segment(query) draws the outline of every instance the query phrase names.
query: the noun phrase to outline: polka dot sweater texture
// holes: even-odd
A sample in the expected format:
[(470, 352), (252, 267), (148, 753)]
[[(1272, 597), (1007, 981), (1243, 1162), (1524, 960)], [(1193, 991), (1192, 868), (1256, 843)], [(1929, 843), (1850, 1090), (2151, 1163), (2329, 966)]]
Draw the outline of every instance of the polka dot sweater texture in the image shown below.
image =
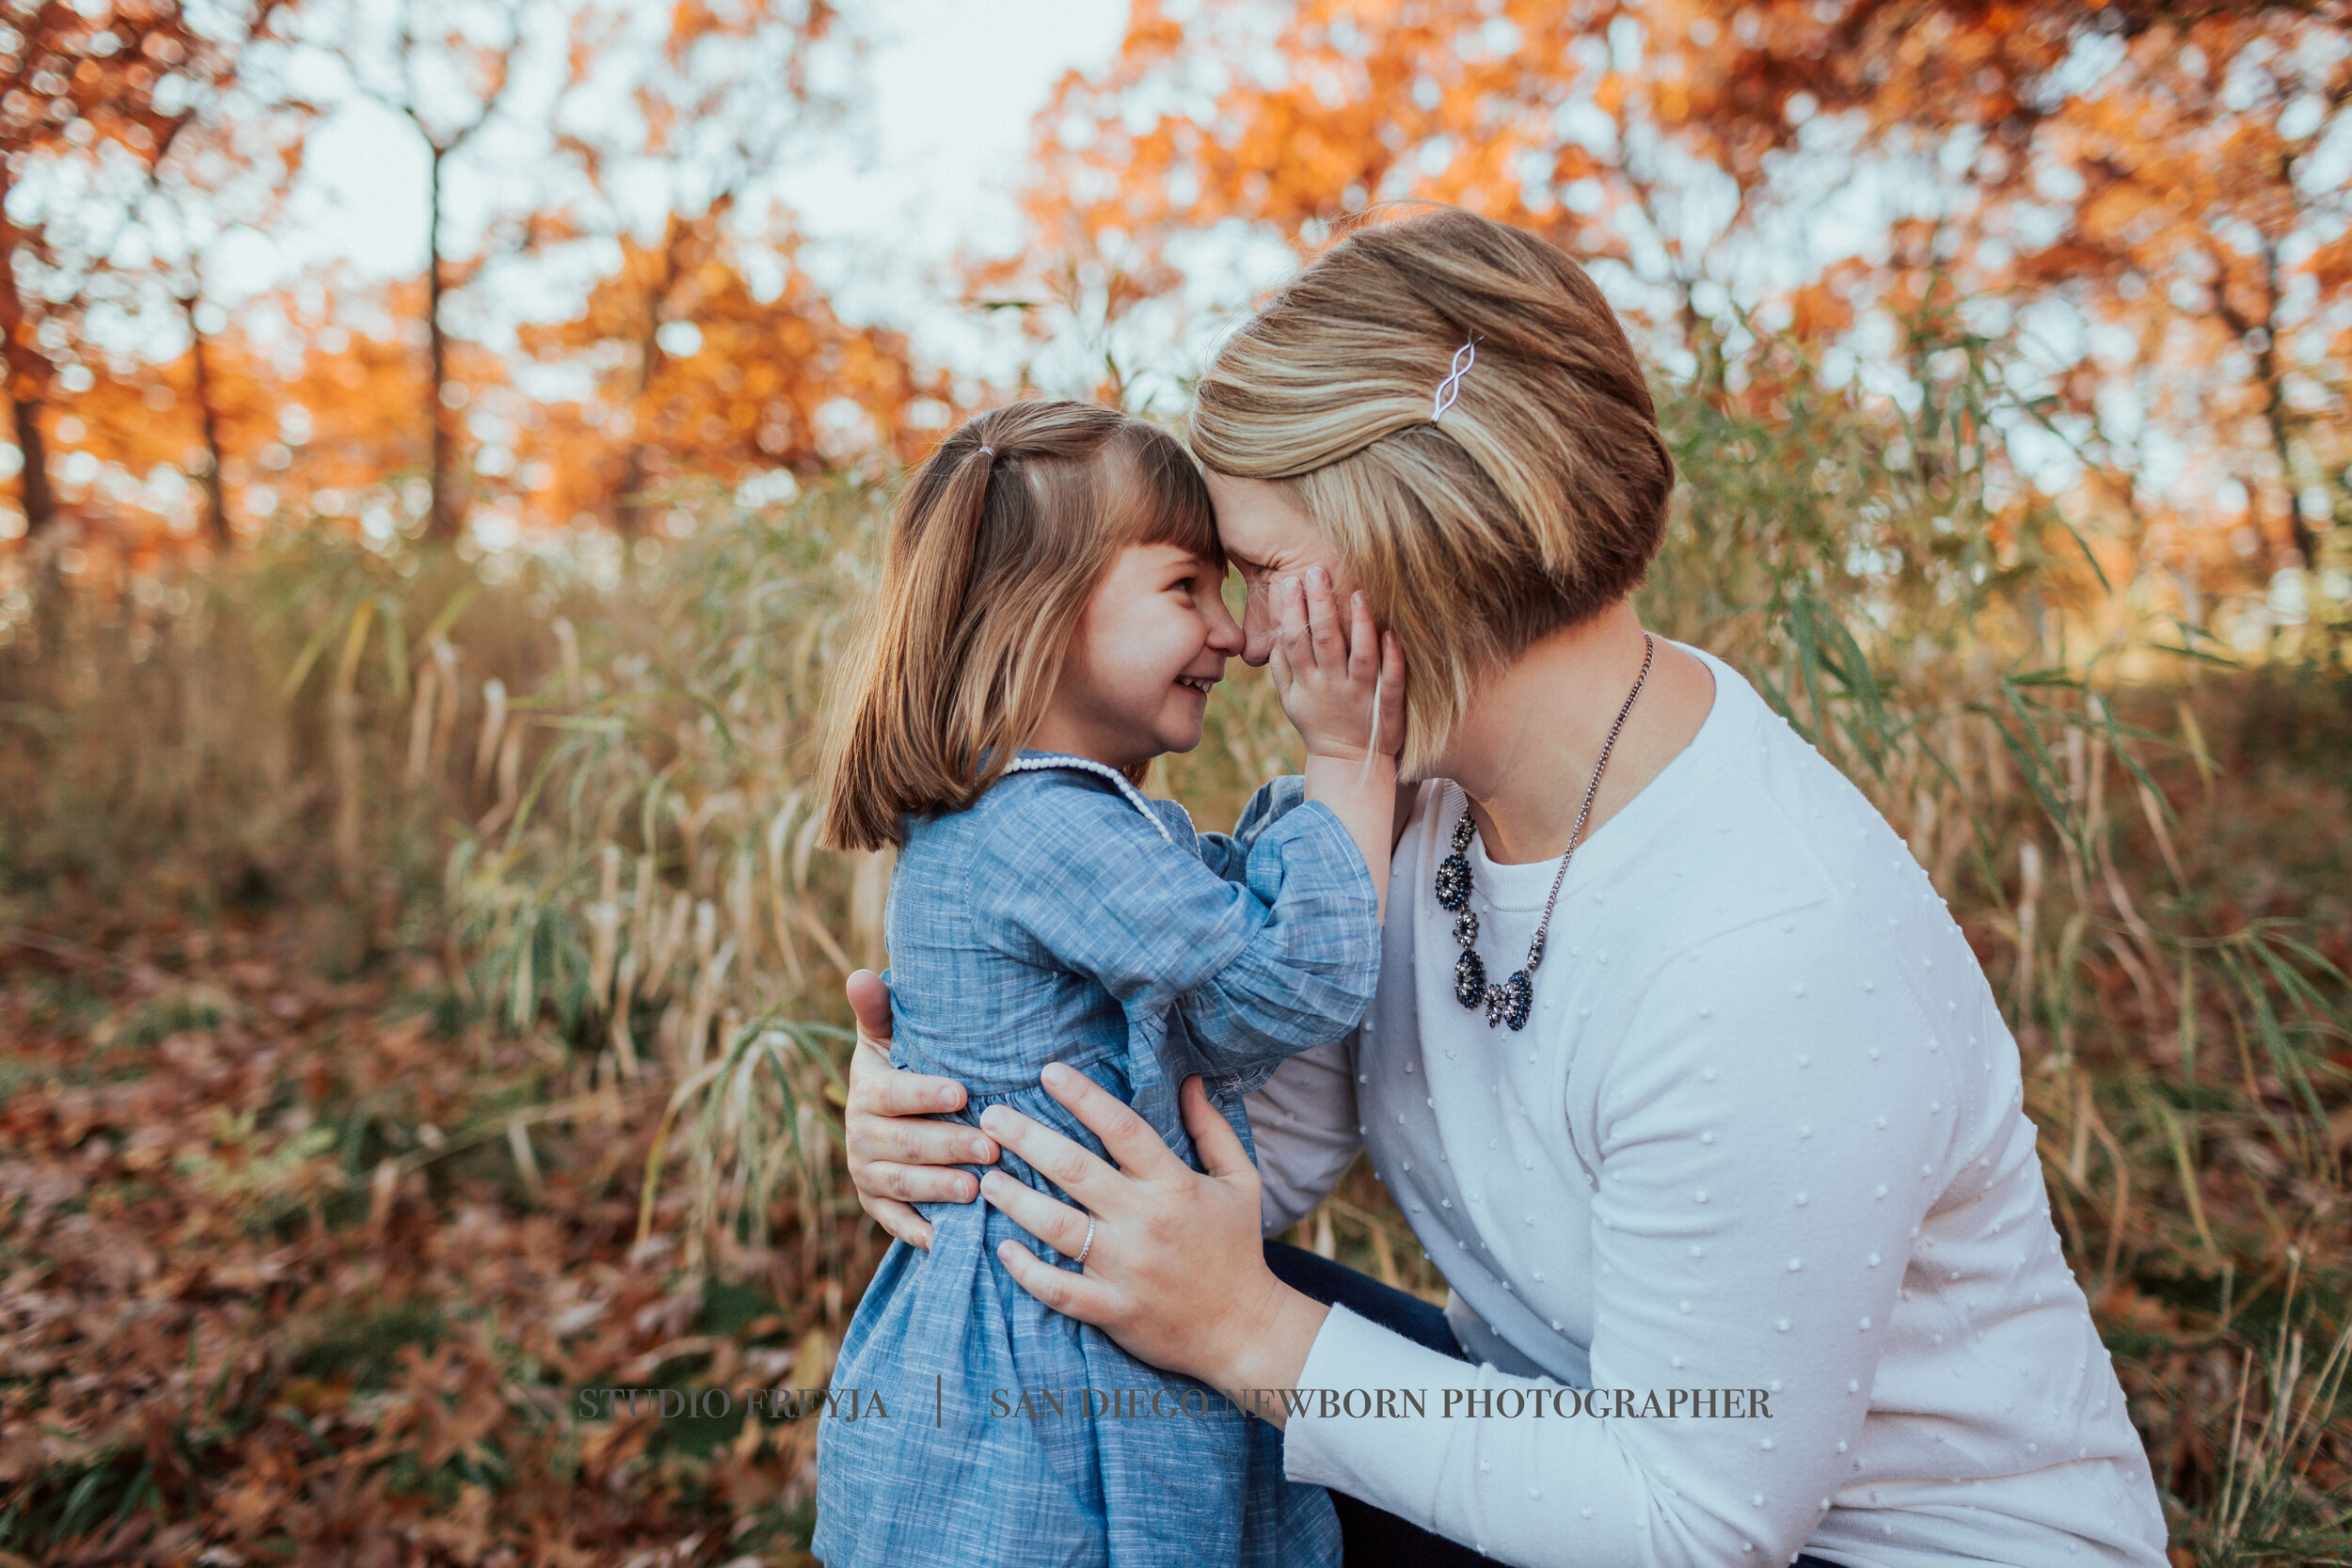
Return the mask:
[[(1348, 1492), (1505, 1562), (1534, 1565), (1787, 1563), (1802, 1552), (1852, 1568), (2162, 1566), (2166, 1533), (2143, 1447), (2051, 1221), (2014, 1045), (1970, 947), (1905, 846), (1862, 795), (1722, 661), (1692, 648), (1715, 676), (1715, 702), (1695, 740), (1580, 849), (1562, 893), (1525, 1030), (1492, 1029), (1451, 994), (1455, 942), (1429, 885), (1465, 797), (1442, 780), (1426, 784), (1396, 854), (1379, 994), (1359, 1034), (1286, 1063), (1250, 1102), (1271, 1232), (1312, 1207), (1362, 1148), (1454, 1291), (1447, 1315), (1480, 1367), (1470, 1369), (1334, 1308), (1298, 1377), (1302, 1388), (1426, 1389), (1427, 1415), (1298, 1414), (1286, 1428), (1287, 1473)], [(1532, 938), (1556, 862), (1497, 866), (1473, 844), (1471, 904), (1490, 974), (1515, 969)], [(1559, 1386), (1629, 1390), (1632, 1409), (1679, 1389), (1762, 1389), (1769, 1417), (1527, 1414), (1526, 1391)], [(1517, 1418), (1444, 1409), (1445, 1388), (1518, 1389)]]

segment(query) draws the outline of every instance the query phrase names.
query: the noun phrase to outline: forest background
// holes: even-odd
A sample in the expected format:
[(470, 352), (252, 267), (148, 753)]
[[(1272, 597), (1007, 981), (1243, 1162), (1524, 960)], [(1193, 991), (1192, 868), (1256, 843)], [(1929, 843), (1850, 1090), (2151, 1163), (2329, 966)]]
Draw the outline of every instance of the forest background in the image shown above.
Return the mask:
[[(1730, 658), (1885, 811), (1963, 921), (2018, 1036), (2058, 1223), (2148, 1440), (2182, 1564), (2352, 1562), (2352, 1218), (2344, 1170), (2352, 1135), (2352, 7), (2180, 0), (1136, 0), (1114, 56), (1060, 83), (1031, 131), (1018, 245), (939, 269), (905, 320), (824, 286), (778, 178), (859, 115), (880, 12), (848, 0), (0, 0), (0, 339), (8, 400), (0, 530), (0, 1562), (717, 1563), (806, 1560), (813, 1423), (581, 1412), (580, 1386), (817, 1387), (883, 1242), (847, 1193), (837, 1146), (845, 973), (876, 962), (887, 861), (816, 849), (810, 742), (899, 473), (968, 410), (1037, 390), (1178, 417), (1188, 373), (1232, 313), (1381, 201), (1429, 197), (1531, 228), (1587, 261), (1646, 353), (1684, 481), (1644, 618)], [(330, 266), (233, 298), (219, 280), (281, 233), (322, 118), (359, 98), (411, 139), (426, 191), (427, 262), (392, 285)], [(1293, 753), (1266, 688), (1245, 672), (1217, 696), (1208, 740), (1154, 780), (1214, 826)], [(1362, 1167), (1295, 1239), (1436, 1299), (1443, 1284)]]

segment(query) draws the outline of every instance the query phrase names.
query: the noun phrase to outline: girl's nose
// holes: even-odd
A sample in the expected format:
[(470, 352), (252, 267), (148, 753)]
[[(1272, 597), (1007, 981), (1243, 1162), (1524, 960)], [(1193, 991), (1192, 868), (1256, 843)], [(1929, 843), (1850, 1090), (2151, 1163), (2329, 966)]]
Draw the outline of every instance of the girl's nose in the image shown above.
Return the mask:
[(1205, 595), (1202, 607), (1208, 630), (1206, 644), (1229, 657), (1242, 652), (1245, 642), (1244, 631), (1225, 606), (1221, 593)]

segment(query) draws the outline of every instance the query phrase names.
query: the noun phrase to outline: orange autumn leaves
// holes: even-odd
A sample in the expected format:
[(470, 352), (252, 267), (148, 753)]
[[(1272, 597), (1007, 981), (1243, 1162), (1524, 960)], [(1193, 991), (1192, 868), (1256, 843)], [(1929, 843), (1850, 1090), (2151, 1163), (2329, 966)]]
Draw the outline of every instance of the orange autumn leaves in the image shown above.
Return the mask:
[[(728, 221), (736, 201), (789, 159), (804, 129), (834, 115), (856, 40), (835, 43), (837, 11), (822, 0), (741, 0), (658, 10), (596, 0), (548, 13), (423, 0), (392, 10), (338, 0), (262, 0), (235, 49), (199, 47), (179, 0), (41, 9), (36, 37), (0, 25), (0, 87), (12, 68), (30, 87), (0, 107), (0, 127), (24, 134), (4, 182), (79, 180), (83, 164), (118, 174), (99, 239), (68, 255), (72, 223), (0, 234), (33, 311), (0, 322), (25, 370), (9, 381), (20, 465), (0, 533), (109, 545), (127, 564), (192, 538), (227, 543), (278, 519), (354, 519), (387, 547), (403, 532), (453, 540), (469, 516), (485, 537), (587, 518), (632, 531), (676, 494), (761, 472), (809, 474), (887, 460), (914, 426), (945, 416), (897, 335), (844, 324), (799, 264), (788, 215)], [(317, 271), (228, 315), (206, 301), (221, 236), (265, 237), (283, 214), (305, 135), (320, 113), (364, 103), (405, 122), (398, 134), (425, 153), (425, 255), (413, 280), (366, 286)], [(256, 57), (249, 93), (178, 91), (176, 117), (157, 129), (127, 120), (104, 95), (58, 96), (61, 83), (122, 81), (158, 105), (192, 81), (223, 89)], [(578, 290), (582, 260), (609, 269), (561, 324), (530, 327), (551, 273)], [(189, 35), (140, 43), (147, 22)], [(537, 157), (516, 158), (516, 136), (539, 136)], [(322, 103), (298, 82), (342, 82)]]
[(199, 26), (175, 0), (118, 0), (103, 5), (14, 7), (0, 23), (0, 383), (9, 438), (17, 449), (18, 532), (48, 524), (57, 511), (48, 454), (51, 402), (87, 388), (90, 368), (72, 352), (92, 310), (118, 302), (111, 296), (113, 228), (107, 220), (130, 193), (152, 182), (173, 145), (235, 73), (241, 44), (267, 30), (278, 0), (246, 0), (218, 8)]
[[(803, 476), (915, 454), (946, 419), (945, 377), (918, 367), (898, 333), (843, 323), (787, 246), (763, 257), (783, 285), (765, 299), (743, 276), (715, 217), (673, 222), (655, 245), (621, 240), (622, 266), (592, 290), (576, 318), (520, 331), (521, 355), (510, 361), (475, 343), (455, 341), (446, 402), (463, 439), (462, 492), (469, 511), (504, 513), (521, 527), (554, 528), (584, 519), (633, 534), (656, 526), (662, 510), (699, 499), (698, 487), (781, 470)], [(357, 518), (373, 512), (376, 530), (416, 528), (430, 435), (416, 412), (425, 372), (414, 327), (423, 291), (408, 284), (364, 294), (282, 301), (266, 342), (231, 331), (208, 340), (229, 516), (242, 534), (278, 515)], [(205, 466), (189, 354), (168, 364), (126, 366), (56, 405), (59, 488), (69, 516), (141, 554), (202, 536), (201, 499), (192, 480)], [(552, 371), (585, 395), (532, 396), (522, 384)]]
[[(2030, 329), (2056, 401), (2078, 521), (2185, 580), (2256, 588), (2281, 565), (2345, 565), (2335, 519), (2352, 511), (2352, 206), (2340, 153), (2352, 98), (2352, 8), (2343, 3), (2185, 8), (2153, 0), (1136, 0), (1123, 44), (1106, 67), (1064, 80), (1036, 123), (1024, 254), (969, 272), (974, 293), (1034, 294), (1041, 277), (1098, 277), (1107, 317), (1183, 294), (1187, 245), (1236, 222), (1311, 249), (1369, 203), (1407, 195), (1454, 202), (1529, 228), (1646, 280), (1650, 324), (1675, 373), (1723, 377), (1726, 298), (1816, 359), (1842, 349), (1899, 364), (1907, 351), (1883, 328), (1925, 308), (1968, 310), (1970, 330)], [(949, 416), (946, 382), (890, 330), (846, 324), (798, 264), (790, 233), (737, 236), (725, 193), (706, 209), (612, 241), (609, 271), (565, 321), (523, 329), (511, 351), (458, 342), (453, 386), (468, 505), (543, 527), (582, 519), (637, 533), (705, 490), (771, 471), (814, 472), (917, 453)], [(407, 338), (422, 302), (397, 289), (332, 312), (348, 337), (220, 348), (244, 412), (223, 415), (230, 513), (253, 526), (252, 486), (298, 512), (319, 494), (398, 493), (421, 462), (422, 356)], [(186, 366), (133, 367), (81, 421), (94, 444), (61, 472), (187, 473), (187, 398), (158, 411), (152, 384), (186, 385)], [(1842, 181), (1863, 182), (1876, 206), (1797, 276), (1788, 235), (1838, 230), (1806, 217)], [(1768, 412), (1782, 366), (1758, 365), (1711, 389)], [(292, 403), (326, 436), (294, 440), (276, 411)]]
[[(1954, 0), (1312, 0), (1273, 8), (1239, 0), (1139, 0), (1121, 52), (1105, 71), (1066, 78), (1041, 119), (1030, 204), (1048, 254), (1084, 259), (1104, 278), (1108, 309), (1174, 291), (1191, 235), (1236, 220), (1317, 245), (1367, 205), (1402, 197), (1445, 200), (1542, 232), (1584, 259), (1621, 261), (1647, 286), (1651, 315), (1708, 378), (1730, 295), (1817, 355), (1844, 342), (1867, 312), (1898, 322), (1931, 300), (1970, 305), (1972, 328), (2058, 334), (2039, 342), (2084, 480), (2070, 503), (2191, 580), (2201, 568), (2258, 584), (2281, 565), (2349, 564), (2328, 535), (2352, 509), (2352, 416), (2343, 367), (2352, 360), (2352, 180), (2340, 150), (2352, 124), (2352, 8), (2341, 3), (2178, 8), (2153, 0), (2071, 0), (2033, 6)], [(1789, 233), (1846, 228), (1811, 277), (1788, 277)], [(1876, 203), (1870, 219), (1835, 214), (1825, 198), (1858, 186)]]
[(781, 470), (805, 475), (882, 456), (911, 457), (946, 420), (944, 377), (917, 371), (903, 338), (886, 330), (845, 325), (785, 245), (767, 258), (784, 268), (782, 287), (764, 299), (730, 260), (716, 214), (690, 223), (674, 217), (656, 245), (623, 239), (621, 267), (593, 290), (580, 315), (557, 326), (525, 329), (522, 343), (535, 361), (572, 364), (595, 378), (592, 396), (548, 409), (524, 447), (559, 476), (539, 511), (554, 517), (602, 516), (628, 534), (640, 533), (665, 498), (697, 483), (735, 483), (760, 472)]

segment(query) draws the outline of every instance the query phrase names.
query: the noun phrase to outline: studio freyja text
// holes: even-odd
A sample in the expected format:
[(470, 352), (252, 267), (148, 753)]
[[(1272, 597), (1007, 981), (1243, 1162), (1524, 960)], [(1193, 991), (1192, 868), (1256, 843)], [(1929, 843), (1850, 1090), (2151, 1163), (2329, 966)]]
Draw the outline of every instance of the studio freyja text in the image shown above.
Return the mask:
[[(1215, 1419), (1274, 1414), (1324, 1419), (1426, 1418), (1434, 1411), (1440, 1418), (1771, 1419), (1772, 1390), (1762, 1388), (1582, 1389), (1549, 1386), (1241, 1389), (1221, 1393), (1198, 1385), (1142, 1387), (991, 1387), (980, 1406), (985, 1417), (1000, 1419)], [(843, 1420), (940, 1418), (946, 1401), (943, 1379), (931, 1389), (884, 1391), (851, 1387), (681, 1390), (665, 1387), (582, 1387), (576, 1393), (576, 1415), (584, 1420), (626, 1418), (724, 1418), (738, 1413), (776, 1422), (814, 1418)]]

